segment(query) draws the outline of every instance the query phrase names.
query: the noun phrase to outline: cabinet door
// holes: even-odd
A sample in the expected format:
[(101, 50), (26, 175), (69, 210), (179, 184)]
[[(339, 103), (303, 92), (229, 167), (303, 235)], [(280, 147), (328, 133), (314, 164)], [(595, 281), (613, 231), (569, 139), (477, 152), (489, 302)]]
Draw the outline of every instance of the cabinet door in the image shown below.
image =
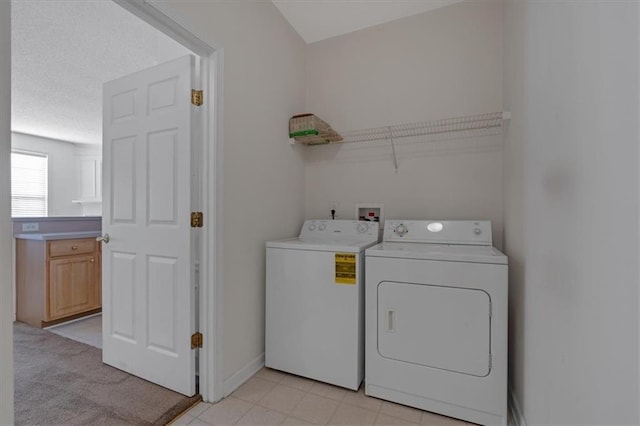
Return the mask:
[(96, 307), (95, 293), (96, 265), (96, 255), (85, 255), (51, 260), (49, 262), (49, 288), (47, 314), (48, 312), (48, 321), (86, 311)]
[(83, 156), (76, 159), (78, 180), (78, 196), (80, 200), (102, 199), (102, 160), (100, 156)]

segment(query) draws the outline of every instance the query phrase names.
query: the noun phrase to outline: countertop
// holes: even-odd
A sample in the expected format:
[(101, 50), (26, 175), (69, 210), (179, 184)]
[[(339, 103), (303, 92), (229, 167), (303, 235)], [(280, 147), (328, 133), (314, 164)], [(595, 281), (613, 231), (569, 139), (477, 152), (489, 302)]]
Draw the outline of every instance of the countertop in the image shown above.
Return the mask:
[(103, 216), (46, 216), (44, 217), (13, 217), (12, 220), (14, 222), (32, 222), (55, 221), (90, 221), (101, 220)]
[(41, 241), (70, 239), (83, 238), (97, 237), (101, 235), (101, 231), (81, 231), (79, 232), (69, 232), (47, 233), (37, 233), (39, 232), (24, 233), (13, 235), (17, 239), (37, 240)]

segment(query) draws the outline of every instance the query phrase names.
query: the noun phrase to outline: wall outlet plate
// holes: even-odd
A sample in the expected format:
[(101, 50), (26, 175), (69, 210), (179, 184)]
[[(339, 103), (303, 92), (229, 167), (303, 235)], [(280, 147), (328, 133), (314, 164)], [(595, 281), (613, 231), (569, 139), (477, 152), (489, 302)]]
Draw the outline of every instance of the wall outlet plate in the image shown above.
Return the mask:
[(22, 230), (23, 232), (38, 231), (39, 229), (39, 223), (23, 223), (22, 226)]
[(379, 222), (379, 228), (381, 231), (384, 227), (383, 203), (356, 203), (356, 220), (366, 220)]

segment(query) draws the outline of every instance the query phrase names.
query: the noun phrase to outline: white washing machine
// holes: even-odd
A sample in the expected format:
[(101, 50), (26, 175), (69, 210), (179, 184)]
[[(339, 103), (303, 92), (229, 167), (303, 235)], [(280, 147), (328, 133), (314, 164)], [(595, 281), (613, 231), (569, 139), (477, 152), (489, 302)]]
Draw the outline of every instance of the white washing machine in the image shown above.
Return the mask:
[(266, 310), (265, 363), (268, 367), (355, 390), (359, 388), (364, 375), (364, 250), (379, 242), (378, 223), (347, 220), (307, 220), (304, 224), (299, 237), (285, 240), (268, 242), (266, 252)]
[(492, 246), (491, 225), (489, 221), (442, 221), (386, 220), (383, 242), (366, 251), (366, 394), (380, 398), (480, 424), (507, 424), (507, 322), (508, 294), (507, 257)]

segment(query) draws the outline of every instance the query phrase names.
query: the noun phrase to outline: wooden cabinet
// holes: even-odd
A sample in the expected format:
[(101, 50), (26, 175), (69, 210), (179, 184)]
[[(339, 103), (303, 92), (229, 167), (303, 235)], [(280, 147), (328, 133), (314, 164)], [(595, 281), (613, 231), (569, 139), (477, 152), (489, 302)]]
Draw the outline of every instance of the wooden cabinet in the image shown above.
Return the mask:
[(76, 317), (98, 312), (101, 306), (101, 256), (99, 243), (92, 238), (43, 241), (20, 239), (16, 239), (16, 262), (17, 320), (38, 327), (43, 327)]
[(78, 255), (59, 259), (53, 259), (49, 261), (49, 275), (48, 320), (61, 318), (98, 307), (96, 304), (94, 291), (96, 278), (94, 257)]

